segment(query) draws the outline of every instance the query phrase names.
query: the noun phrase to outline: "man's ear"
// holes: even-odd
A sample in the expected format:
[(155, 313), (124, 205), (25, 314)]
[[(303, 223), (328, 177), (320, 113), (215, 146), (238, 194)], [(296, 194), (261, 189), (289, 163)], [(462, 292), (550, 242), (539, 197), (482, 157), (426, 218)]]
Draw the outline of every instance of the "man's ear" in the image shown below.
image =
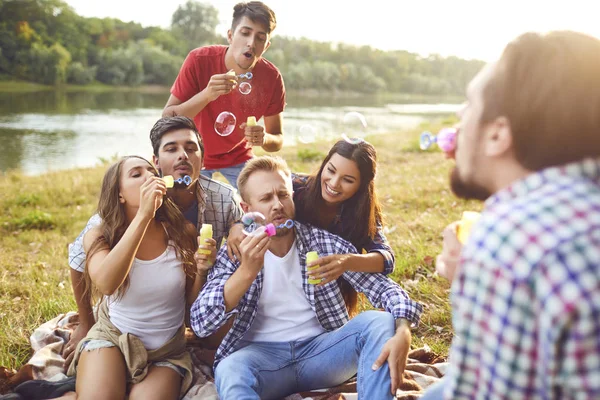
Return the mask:
[(227, 32), (227, 40), (230, 45), (232, 42), (232, 37), (233, 33), (231, 29), (230, 28)]
[(499, 157), (511, 151), (513, 146), (512, 133), (509, 120), (505, 117), (498, 117), (493, 122), (489, 123), (484, 132), (484, 138), (485, 142), (484, 149), (486, 156), (493, 157)]
[(159, 162), (159, 160), (157, 156), (153, 155), (152, 158), (153, 163), (156, 168), (158, 171), (159, 172), (159, 176), (162, 176), (162, 173), (161, 168)]
[(264, 50), (263, 53), (263, 55), (265, 51), (266, 52), (271, 45), (271, 41), (269, 40), (268, 40)]

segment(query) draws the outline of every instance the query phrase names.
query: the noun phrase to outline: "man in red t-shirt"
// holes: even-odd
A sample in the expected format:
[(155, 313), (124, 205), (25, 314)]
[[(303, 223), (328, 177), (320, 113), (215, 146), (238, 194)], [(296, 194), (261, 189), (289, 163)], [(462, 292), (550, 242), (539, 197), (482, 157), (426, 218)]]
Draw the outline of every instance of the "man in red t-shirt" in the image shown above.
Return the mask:
[[(171, 95), (163, 111), (163, 116), (183, 115), (193, 118), (205, 144), (204, 167), (202, 174), (210, 178), (217, 171), (221, 172), (233, 186), (237, 188), (237, 177), (245, 164), (252, 156), (252, 146), (260, 146), (269, 153), (280, 150), (283, 144), (282, 115), (285, 105), (285, 90), (283, 80), (279, 70), (261, 56), (270, 46), (271, 33), (276, 25), (275, 13), (261, 1), (235, 4), (231, 29), (227, 31), (229, 46), (216, 45), (197, 48), (189, 53), (171, 89)], [(223, 111), (231, 112), (236, 118), (235, 128), (229, 136), (221, 136), (215, 132), (215, 119)], [(251, 93), (244, 95), (238, 89), (238, 83), (243, 82), (237, 75), (252, 71), (253, 78), (248, 81), (252, 86)], [(264, 125), (246, 126), (249, 115), (259, 119), (264, 117)], [(237, 76), (226, 75), (232, 69)]]

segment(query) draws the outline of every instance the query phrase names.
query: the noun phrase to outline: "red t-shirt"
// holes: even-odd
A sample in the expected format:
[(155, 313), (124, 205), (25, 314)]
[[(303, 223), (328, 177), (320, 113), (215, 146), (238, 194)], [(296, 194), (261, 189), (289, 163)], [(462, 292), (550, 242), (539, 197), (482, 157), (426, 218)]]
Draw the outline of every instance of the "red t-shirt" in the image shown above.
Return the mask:
[[(243, 95), (237, 88), (227, 95), (223, 95), (208, 104), (194, 119), (205, 145), (204, 165), (206, 169), (216, 169), (233, 166), (244, 162), (252, 158), (252, 149), (245, 139), (243, 130), (238, 127), (246, 121), (248, 116), (255, 116), (257, 121), (264, 116), (277, 115), (283, 111), (285, 106), (285, 90), (282, 77), (278, 69), (268, 60), (261, 58), (252, 70), (253, 78), (249, 82), (252, 86), (251, 94)], [(185, 102), (205, 88), (213, 75), (226, 73), (225, 56), (227, 46), (215, 45), (194, 49), (187, 56), (171, 89), (171, 93), (181, 101)], [(234, 114), (237, 120), (235, 130), (228, 136), (220, 136), (215, 132), (214, 123), (217, 116), (224, 111), (228, 111)]]

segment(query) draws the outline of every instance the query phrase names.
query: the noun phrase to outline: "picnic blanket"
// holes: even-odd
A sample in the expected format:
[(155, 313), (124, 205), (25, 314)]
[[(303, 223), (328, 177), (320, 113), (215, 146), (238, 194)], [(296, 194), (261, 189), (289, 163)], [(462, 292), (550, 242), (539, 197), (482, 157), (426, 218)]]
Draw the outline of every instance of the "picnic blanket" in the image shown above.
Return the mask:
[[(63, 347), (68, 341), (71, 333), (77, 326), (79, 322), (78, 314), (74, 312), (60, 315), (43, 324), (33, 332), (30, 338), (33, 354), (30, 360), (18, 371), (12, 371), (0, 366), (0, 394), (6, 393), (19, 384), (30, 379), (40, 379), (54, 381), (65, 379), (64, 360), (62, 356)], [(409, 400), (418, 399), (425, 389), (440, 379), (445, 373), (447, 366), (444, 358), (436, 355), (428, 347), (411, 350), (404, 375), (404, 381), (397, 399), (402, 400)], [(193, 364), (193, 384), (182, 400), (218, 400), (216, 388), (212, 374), (212, 364), (214, 357), (214, 351), (202, 348), (199, 341), (189, 329), (186, 333), (187, 348), (192, 358)], [(355, 380), (351, 380), (334, 388), (323, 390), (299, 393), (287, 397), (283, 400), (352, 400), (357, 399)]]

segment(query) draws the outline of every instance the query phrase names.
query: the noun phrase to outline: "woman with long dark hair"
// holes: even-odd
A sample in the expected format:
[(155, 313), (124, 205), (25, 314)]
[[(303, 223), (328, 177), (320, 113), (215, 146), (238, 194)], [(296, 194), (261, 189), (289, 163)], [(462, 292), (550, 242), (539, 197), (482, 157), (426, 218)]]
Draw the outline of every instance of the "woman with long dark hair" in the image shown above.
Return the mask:
[(358, 254), (333, 255), (321, 258), (312, 264), (320, 267), (311, 272), (313, 278), (322, 279), (322, 284), (338, 279), (350, 315), (355, 315), (357, 311), (357, 292), (344, 280), (339, 278), (346, 270), (390, 274), (395, 265), (394, 254), (383, 233), (383, 218), (380, 204), (377, 198), (374, 179), (376, 175), (377, 161), (375, 148), (368, 142), (349, 143), (345, 140), (340, 140), (332, 147), (316, 173), (311, 175), (295, 174), (293, 178), (294, 198), (297, 220), (317, 226), (348, 240), (356, 247)]
[(103, 296), (96, 323), (77, 347), (74, 360), (69, 369), (68, 376), (77, 373), (76, 390), (78, 398), (98, 398), (125, 399), (127, 392), (130, 399), (178, 399), (190, 388), (192, 367), (190, 355), (185, 350), (184, 326), (185, 312), (196, 298), (206, 278), (206, 274), (215, 258), (215, 241), (210, 242), (211, 254), (207, 256), (196, 253), (198, 247), (196, 230), (184, 217), (175, 204), (165, 196), (166, 186), (153, 165), (141, 157), (131, 156), (122, 159), (109, 168), (104, 176), (98, 209), (102, 224), (86, 233), (83, 244), (87, 254), (85, 270), (87, 289)]

